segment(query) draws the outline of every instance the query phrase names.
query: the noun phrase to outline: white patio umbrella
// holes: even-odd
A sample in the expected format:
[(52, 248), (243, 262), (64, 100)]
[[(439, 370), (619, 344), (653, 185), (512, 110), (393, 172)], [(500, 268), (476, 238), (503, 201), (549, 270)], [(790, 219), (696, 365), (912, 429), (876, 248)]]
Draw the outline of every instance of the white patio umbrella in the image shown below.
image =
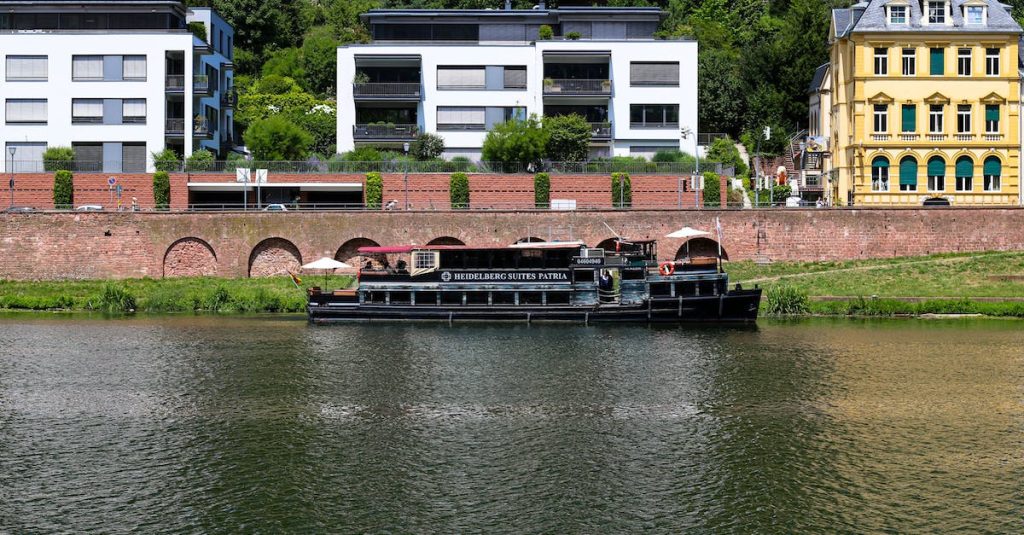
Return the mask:
[(352, 266), (346, 263), (335, 260), (327, 257), (324, 257), (317, 260), (301, 266), (302, 270), (323, 270), (325, 279), (324, 283), (326, 287), (327, 275), (328, 270), (332, 271), (338, 269), (351, 268)]
[(684, 227), (667, 235), (664, 237), (671, 238), (683, 238), (687, 239), (700, 236), (707, 236), (711, 233), (704, 231), (694, 229), (690, 227)]

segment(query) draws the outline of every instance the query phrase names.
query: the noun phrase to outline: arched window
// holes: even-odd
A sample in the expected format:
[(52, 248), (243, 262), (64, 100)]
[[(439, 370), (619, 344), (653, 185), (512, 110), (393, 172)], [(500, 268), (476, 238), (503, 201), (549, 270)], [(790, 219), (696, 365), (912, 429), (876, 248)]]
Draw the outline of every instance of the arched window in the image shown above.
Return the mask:
[(956, 160), (955, 170), (956, 191), (967, 192), (973, 190), (973, 160), (967, 156), (963, 156)]
[(944, 159), (939, 156), (935, 156), (929, 159), (927, 166), (928, 184), (928, 191), (934, 191), (941, 192), (945, 190), (945, 179), (946, 165)]
[(1001, 162), (996, 156), (991, 156), (986, 158), (983, 165), (983, 176), (984, 181), (983, 185), (985, 191), (999, 191), (1001, 187)]
[(899, 181), (900, 191), (917, 191), (917, 162), (915, 158), (911, 156), (906, 156), (900, 160), (900, 168)]
[(889, 191), (889, 160), (883, 156), (877, 156), (872, 162), (872, 191)]

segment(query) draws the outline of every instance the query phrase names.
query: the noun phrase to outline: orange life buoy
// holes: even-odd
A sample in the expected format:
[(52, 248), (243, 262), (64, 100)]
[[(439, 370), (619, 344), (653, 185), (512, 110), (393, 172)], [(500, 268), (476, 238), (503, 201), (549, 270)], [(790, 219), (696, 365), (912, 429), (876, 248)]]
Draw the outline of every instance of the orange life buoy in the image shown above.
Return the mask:
[(673, 274), (675, 270), (675, 266), (673, 262), (662, 262), (659, 266), (659, 273), (664, 276), (669, 276)]

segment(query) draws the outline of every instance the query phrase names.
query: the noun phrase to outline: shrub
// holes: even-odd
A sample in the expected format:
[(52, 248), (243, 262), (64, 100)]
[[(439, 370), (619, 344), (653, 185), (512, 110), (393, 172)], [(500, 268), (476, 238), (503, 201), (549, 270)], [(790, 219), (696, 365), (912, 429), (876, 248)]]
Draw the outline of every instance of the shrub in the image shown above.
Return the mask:
[(173, 172), (181, 171), (181, 161), (178, 155), (172, 149), (166, 149), (152, 155), (155, 169), (158, 171)]
[(612, 173), (611, 179), (612, 181), (612, 203), (614, 208), (627, 208), (631, 206), (632, 195), (631, 190), (631, 182), (629, 174), (621, 172)]
[(189, 31), (196, 37), (205, 43), (208, 42), (208, 38), (207, 34), (206, 25), (202, 22), (189, 22), (187, 26)]
[(469, 207), (470, 199), (468, 176), (463, 172), (451, 174), (450, 185), (450, 200), (452, 209), (466, 209)]
[(588, 157), (591, 138), (591, 127), (584, 117), (576, 113), (564, 116), (548, 117), (544, 119), (543, 126), (547, 140), (546, 147), (546, 154), (549, 159), (562, 162), (578, 162), (585, 161)]
[(707, 153), (707, 160), (721, 163), (726, 166), (734, 167), (736, 176), (744, 175), (749, 172), (749, 168), (740, 155), (739, 151), (731, 138), (716, 138), (709, 147)]
[(564, 36), (569, 40), (579, 40), (582, 36), (580, 32), (576, 32), (575, 31), (571, 32), (569, 32)]
[(137, 305), (135, 297), (123, 286), (112, 284), (106, 284), (102, 292), (91, 304), (91, 308), (109, 313), (131, 313), (135, 312)]
[(71, 147), (61, 146), (49, 147), (43, 152), (43, 163), (45, 171), (54, 171), (65, 170), (69, 171), (73, 169), (74, 161), (74, 152)]
[(169, 174), (165, 171), (159, 171), (153, 174), (153, 189), (154, 203), (157, 210), (168, 210), (170, 201), (170, 187)]
[(550, 176), (546, 173), (539, 173), (534, 176), (535, 206), (537, 208), (548, 208), (550, 204)]
[(443, 138), (437, 134), (427, 133), (420, 133), (411, 145), (410, 150), (411, 154), (418, 160), (431, 160), (440, 157), (445, 150), (445, 146)]
[(269, 118), (257, 121), (251, 124), (244, 134), (245, 144), (252, 152), (255, 159), (261, 161), (285, 161), (300, 160), (305, 157), (314, 138), (305, 131), (283, 117), (274, 116)]
[(470, 159), (464, 156), (457, 156), (450, 159), (449, 166), (453, 171), (460, 172), (474, 171), (475, 167)]
[(345, 153), (342, 156), (345, 161), (352, 162), (378, 162), (383, 160), (382, 154), (376, 149), (372, 147), (368, 147), (364, 146)]
[(802, 314), (807, 313), (809, 309), (807, 294), (801, 290), (790, 286), (782, 285), (770, 287), (766, 294), (766, 312), (769, 314)]
[(682, 161), (684, 157), (684, 153), (678, 149), (665, 149), (661, 150), (658, 150), (652, 158), (652, 162), (663, 163), (674, 163)]
[(209, 171), (214, 168), (215, 156), (211, 151), (205, 149), (201, 149), (193, 152), (186, 160), (186, 169), (191, 172)]
[(382, 175), (378, 172), (371, 172), (366, 175), (365, 205), (367, 209), (380, 209), (382, 202)]
[(73, 176), (71, 172), (67, 170), (58, 170), (54, 176), (53, 199), (55, 208), (60, 209), (68, 209), (73, 207)]
[(554, 34), (552, 27), (549, 25), (543, 24), (538, 29), (538, 38), (541, 40), (550, 40), (553, 38)]
[(544, 153), (547, 143), (546, 133), (535, 115), (526, 120), (512, 120), (495, 125), (485, 138), (482, 148), (482, 156), (485, 161), (500, 162), (506, 164), (518, 164), (522, 166), (539, 163)]
[(703, 197), (703, 203), (704, 207), (718, 207), (721, 205), (720, 178), (718, 174), (714, 172), (705, 172), (703, 175), (704, 180)]

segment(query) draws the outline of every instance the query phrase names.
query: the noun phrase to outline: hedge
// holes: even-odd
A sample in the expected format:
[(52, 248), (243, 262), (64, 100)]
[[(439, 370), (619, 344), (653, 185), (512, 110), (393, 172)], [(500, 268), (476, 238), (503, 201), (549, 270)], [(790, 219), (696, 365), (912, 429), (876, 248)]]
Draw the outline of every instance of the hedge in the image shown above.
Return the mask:
[(69, 209), (73, 207), (73, 175), (70, 171), (64, 170), (60, 170), (55, 173), (54, 180), (53, 195), (54, 207), (58, 209)]
[(378, 172), (371, 172), (366, 175), (365, 202), (366, 209), (380, 209), (382, 204), (382, 175)]
[(535, 208), (548, 208), (550, 205), (550, 177), (548, 173), (537, 173), (534, 178), (535, 204)]
[(165, 171), (159, 171), (153, 174), (153, 193), (156, 209), (161, 210), (168, 210), (170, 201), (170, 189), (169, 174)]
[(612, 204), (614, 208), (627, 208), (631, 206), (632, 198), (630, 174), (621, 172), (611, 174), (612, 184)]
[(451, 174), (450, 185), (450, 200), (452, 209), (466, 209), (469, 207), (470, 199), (469, 185), (468, 176), (463, 172)]

